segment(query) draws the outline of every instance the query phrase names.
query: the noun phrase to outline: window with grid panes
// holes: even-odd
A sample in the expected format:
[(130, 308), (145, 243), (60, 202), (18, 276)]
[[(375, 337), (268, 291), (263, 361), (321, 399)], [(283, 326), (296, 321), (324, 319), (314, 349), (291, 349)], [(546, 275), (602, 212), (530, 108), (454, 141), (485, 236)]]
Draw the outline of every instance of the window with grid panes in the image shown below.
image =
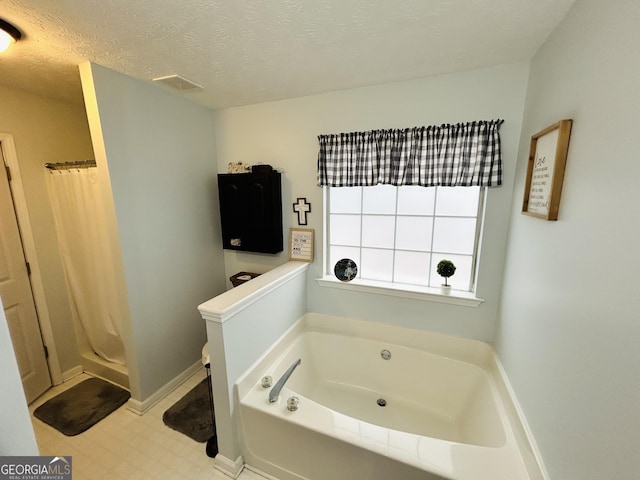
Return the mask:
[(448, 281), (454, 290), (474, 291), (475, 265), (482, 212), (484, 187), (433, 187), (378, 185), (369, 187), (327, 187), (328, 237), (328, 255), (327, 274), (332, 276), (335, 263), (342, 258), (349, 258), (355, 261), (358, 267), (358, 280), (430, 287), (438, 287), (444, 281), (436, 272), (437, 263), (444, 258), (451, 260), (456, 266), (456, 272)]

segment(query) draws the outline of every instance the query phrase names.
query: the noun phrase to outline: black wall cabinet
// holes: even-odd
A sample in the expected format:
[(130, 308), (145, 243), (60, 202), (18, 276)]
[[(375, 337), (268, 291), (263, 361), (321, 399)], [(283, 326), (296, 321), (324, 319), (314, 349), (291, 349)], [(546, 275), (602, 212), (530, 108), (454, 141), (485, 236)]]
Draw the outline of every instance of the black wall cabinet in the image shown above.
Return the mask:
[(234, 174), (218, 174), (218, 182), (222, 232), (224, 249), (264, 253), (277, 253), (283, 251), (282, 203), (281, 196), (281, 174), (275, 170), (263, 171), (257, 172)]

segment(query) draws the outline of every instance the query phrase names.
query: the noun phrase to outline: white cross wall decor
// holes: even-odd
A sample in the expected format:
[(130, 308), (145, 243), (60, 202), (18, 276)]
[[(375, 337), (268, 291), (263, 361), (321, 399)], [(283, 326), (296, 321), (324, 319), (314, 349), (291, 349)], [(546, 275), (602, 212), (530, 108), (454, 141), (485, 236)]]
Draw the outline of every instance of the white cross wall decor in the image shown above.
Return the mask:
[(296, 203), (293, 204), (293, 209), (298, 215), (298, 225), (307, 225), (307, 213), (311, 212), (311, 204), (306, 201), (306, 198), (298, 198)]

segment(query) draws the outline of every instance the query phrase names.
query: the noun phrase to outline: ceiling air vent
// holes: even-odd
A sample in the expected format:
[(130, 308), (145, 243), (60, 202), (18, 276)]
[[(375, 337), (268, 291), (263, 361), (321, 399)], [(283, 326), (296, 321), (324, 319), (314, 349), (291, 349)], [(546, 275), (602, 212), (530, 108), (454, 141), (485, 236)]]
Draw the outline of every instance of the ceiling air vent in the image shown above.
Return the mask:
[(158, 77), (153, 79), (154, 82), (163, 84), (174, 89), (182, 91), (199, 90), (203, 90), (203, 87), (185, 78), (175, 74), (173, 75)]

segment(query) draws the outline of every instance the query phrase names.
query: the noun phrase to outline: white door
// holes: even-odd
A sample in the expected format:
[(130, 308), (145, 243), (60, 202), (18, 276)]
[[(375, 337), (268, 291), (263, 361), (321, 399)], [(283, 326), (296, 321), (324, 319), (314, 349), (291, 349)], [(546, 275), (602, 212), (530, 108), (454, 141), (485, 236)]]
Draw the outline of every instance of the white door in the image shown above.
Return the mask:
[(50, 376), (29, 278), (27, 264), (24, 253), (10, 188), (6, 165), (2, 156), (2, 145), (0, 145), (0, 293), (26, 396), (28, 404), (51, 386)]

